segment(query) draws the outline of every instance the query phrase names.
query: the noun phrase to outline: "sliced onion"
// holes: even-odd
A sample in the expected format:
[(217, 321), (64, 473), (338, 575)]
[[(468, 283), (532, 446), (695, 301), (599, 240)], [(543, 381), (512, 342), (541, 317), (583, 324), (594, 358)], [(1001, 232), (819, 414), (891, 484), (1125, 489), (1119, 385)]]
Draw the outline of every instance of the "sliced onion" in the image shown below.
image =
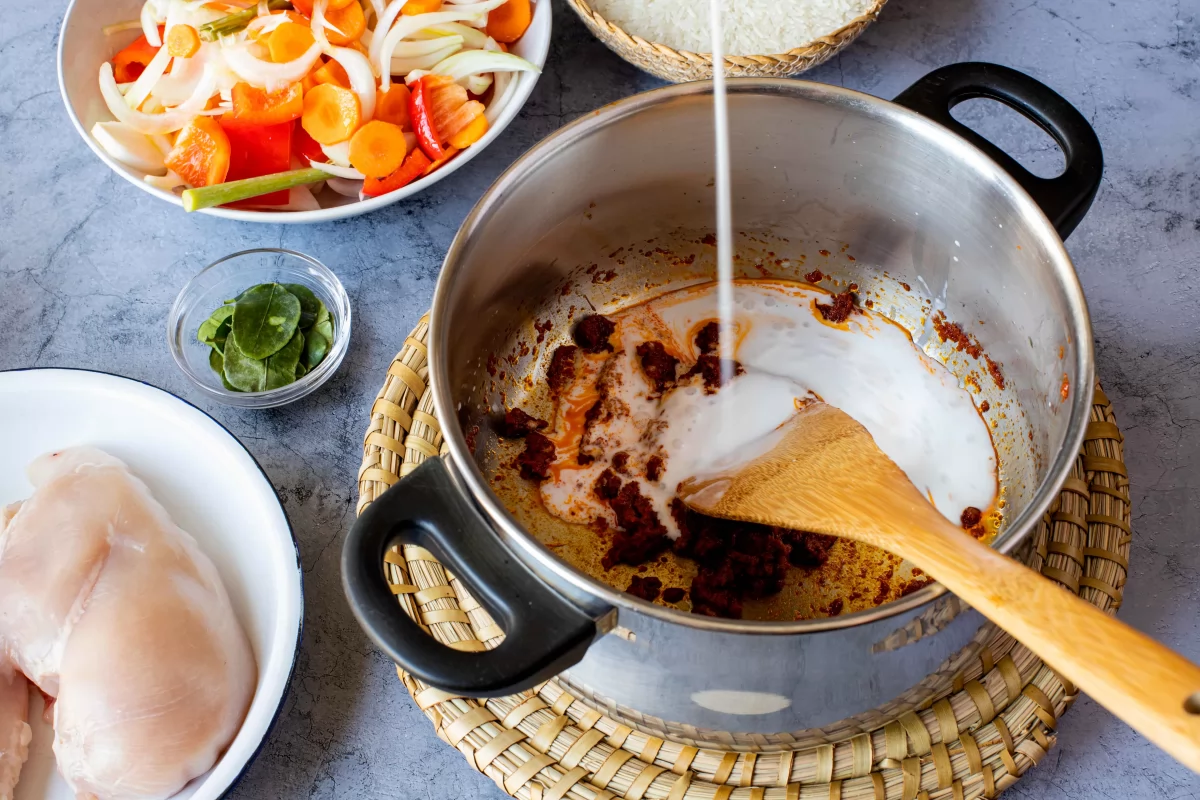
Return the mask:
[(165, 72), (171, 58), (169, 51), (166, 47), (160, 47), (133, 85), (125, 94), (125, 99), (130, 108), (136, 109), (140, 107), (152, 91)]
[(405, 81), (407, 85), (412, 86), (417, 81), (426, 75), (433, 74), (427, 69), (414, 69), (405, 74)]
[(385, 11), (385, 4), (384, 0), (371, 0), (371, 5), (374, 12), (376, 23), (377, 26), (380, 19), (381, 20)]
[(378, 15), (373, 31), (373, 38), (368, 48), (369, 61), (374, 65), (383, 63), (380, 55), (385, 37), (405, 4), (407, 0), (392, 0), (386, 6), (383, 12)]
[(477, 96), (482, 96), (494, 82), (491, 74), (470, 75), (466, 80), (466, 84), (468, 91)]
[(350, 168), (349, 151), (349, 142), (346, 141), (335, 144), (327, 145), (319, 145), (322, 150), (329, 161), (335, 165), (347, 168)]
[(147, 114), (130, 108), (116, 85), (111, 63), (105, 62), (100, 66), (99, 81), (101, 93), (110, 112), (118, 120), (147, 135), (164, 134), (180, 129), (196, 115), (202, 113), (209, 99), (215, 93), (215, 79), (212, 71), (207, 70), (192, 95), (175, 109), (161, 114)]
[(327, 172), (336, 177), (354, 180), (361, 180), (365, 179), (365, 175), (359, 171), (351, 167), (345, 167), (329, 163), (323, 163), (315, 161), (310, 161), (312, 167)]
[(289, 201), (287, 209), (294, 211), (313, 211), (320, 210), (321, 207), (309, 186), (292, 187), (289, 191)]
[(403, 41), (397, 45), (392, 54), (393, 61), (397, 58), (410, 58), (429, 55), (454, 46), (456, 52), (464, 43), (464, 38), (460, 35), (447, 35), (418, 41)]
[(140, 24), (147, 41), (150, 46), (155, 47), (162, 47), (163, 43), (158, 30), (158, 26), (157, 11), (152, 0), (146, 0), (142, 7), (140, 15)]
[(174, 59), (168, 73), (156, 83), (151, 95), (166, 107), (172, 107), (186, 100), (194, 90), (205, 71), (207, 59), (199, 56), (187, 59)]
[[(329, 188), (336, 193), (347, 197), (358, 198), (362, 187), (362, 181), (336, 177), (332, 177), (325, 182)], [(314, 164), (315, 167), (321, 168), (321, 165)]]
[(460, 83), (472, 74), (490, 72), (518, 72), (523, 71), (540, 73), (540, 68), (520, 57), (510, 53), (481, 50), (468, 50), (454, 54), (433, 67), (432, 71), (436, 74), (448, 76)]
[(453, 11), (437, 12), (407, 16), (399, 20), (389, 29), (386, 35), (381, 37), (377, 28), (375, 42), (382, 40), (378, 56), (371, 59), (378, 65), (382, 88), (386, 91), (390, 84), (389, 66), (392, 52), (405, 38), (425, 28), (450, 22), (458, 22), (482, 15), (503, 4), (507, 0), (485, 0), (485, 2), (459, 6)]
[(186, 181), (180, 176), (173, 171), (168, 170), (165, 176), (161, 176), (147, 175), (142, 178), (144, 182), (154, 187), (168, 192), (172, 192), (179, 187), (186, 186)]
[(155, 175), (163, 175), (167, 172), (164, 160), (164, 155), (150, 138), (122, 122), (116, 121), (102, 121), (95, 124), (91, 130), (92, 136), (111, 157), (140, 172)]
[(155, 134), (150, 137), (154, 144), (164, 157), (173, 149), (173, 144), (170, 138), (164, 134)]
[(498, 45), (489, 48), (488, 41), (495, 42), (483, 32), (475, 28), (455, 22), (430, 26), (416, 33), (408, 38), (417, 39), (434, 39), (454, 35), (462, 36), (464, 40), (464, 47), (472, 49), (499, 49)]
[(257, 58), (250, 53), (246, 43), (228, 44), (223, 40), (222, 53), (229, 68), (241, 79), (254, 86), (263, 87), (271, 91), (283, 88), (292, 83), (302, 80), (310, 71), (321, 54), (321, 45), (315, 41), (300, 57), (287, 62), (273, 63)]
[(375, 76), (368, 58), (358, 51), (348, 48), (331, 46), (323, 29), (325, 22), (324, 13), (328, 0), (315, 0), (313, 8), (312, 26), (315, 43), (329, 56), (335, 60), (345, 69), (351, 85), (351, 89), (357, 96), (360, 104), (361, 118), (364, 123), (373, 119), (376, 102), (376, 83)]
[(257, 7), (257, 17), (269, 16), (271, 13), (267, 0), (258, 0)]
[(505, 107), (515, 94), (518, 83), (518, 76), (511, 73), (502, 72), (495, 74), (495, 82), (493, 90), (493, 97), (485, 112), (485, 117), (490, 125), (494, 123), (503, 111)]
[(462, 45), (451, 45), (428, 54), (409, 58), (393, 57), (390, 62), (392, 75), (407, 75), (414, 71), (426, 72), (445, 59), (459, 50)]
[(286, 12), (278, 12), (255, 17), (246, 27), (246, 33), (252, 38), (257, 39), (264, 35), (271, 33), (277, 28), (284, 23), (290, 21), (289, 17)]

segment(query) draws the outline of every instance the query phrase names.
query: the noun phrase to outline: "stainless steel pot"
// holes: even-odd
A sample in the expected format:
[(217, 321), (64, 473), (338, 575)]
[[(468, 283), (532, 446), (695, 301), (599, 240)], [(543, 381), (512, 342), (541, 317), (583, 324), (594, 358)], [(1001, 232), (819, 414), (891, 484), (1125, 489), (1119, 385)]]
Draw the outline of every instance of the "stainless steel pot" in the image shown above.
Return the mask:
[[(952, 616), (934, 601), (945, 592), (935, 585), (881, 607), (827, 619), (781, 622), (712, 619), (646, 603), (596, 580), (557, 557), (532, 534), (531, 517), (513, 514), (489, 486), (486, 473), (496, 465), (468, 450), (463, 430), (480, 423), (486, 438), (495, 400), (486, 387), (485, 358), (522, 329), (581, 265), (620, 244), (673, 232), (711, 229), (713, 147), (709, 82), (661, 88), (605, 107), (554, 133), (517, 161), (479, 201), (451, 246), (437, 287), (430, 336), (430, 379), (450, 454), (428, 461), (367, 509), (347, 538), (343, 559), (345, 591), (363, 628), (399, 665), (432, 685), (474, 697), (514, 693), (560, 672), (579, 691), (670, 725), (762, 733), (818, 728), (886, 703), (913, 708), (948, 683), (958, 664), (950, 657), (970, 641), (981, 620), (972, 613), (902, 648), (916, 620)], [(850, 243), (857, 260), (840, 262), (839, 276), (881, 293), (901, 282), (920, 288), (912, 298), (893, 294), (893, 314), (914, 323), (939, 307), (974, 333), (992, 358), (1003, 363), (1010, 411), (1000, 427), (1007, 523), (994, 546), (1009, 553), (1028, 537), (1067, 474), (1088, 422), (1093, 371), (1092, 339), (1085, 301), (1062, 240), (1085, 214), (1101, 179), (1101, 146), (1084, 118), (1057, 94), (1023, 74), (995, 65), (961, 64), (936, 70), (891, 102), (836, 87), (793, 80), (730, 80), (735, 227), (795, 241)], [(400, 541), (421, 543), (445, 561), (507, 632), (504, 644), (486, 653), (456, 652), (433, 641), (396, 606), (381, 572), (385, 548)], [(1039, 179), (948, 114), (957, 102), (982, 95), (1005, 102), (1052, 134), (1067, 155), (1067, 170), (1058, 178)], [(670, 284), (671, 275), (623, 275), (624, 288)], [(622, 285), (603, 287), (615, 299)]]

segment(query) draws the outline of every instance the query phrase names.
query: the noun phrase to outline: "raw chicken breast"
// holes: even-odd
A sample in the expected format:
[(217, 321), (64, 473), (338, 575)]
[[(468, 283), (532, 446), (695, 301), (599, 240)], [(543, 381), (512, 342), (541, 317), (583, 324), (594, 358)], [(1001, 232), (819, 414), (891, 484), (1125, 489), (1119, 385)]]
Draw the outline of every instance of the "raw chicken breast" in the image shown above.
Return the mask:
[(0, 540), (0, 648), (34, 684), (56, 700), (53, 707), (57, 767), (78, 796), (112, 800), (138, 800), (168, 797), (211, 768), (241, 726), (256, 684), (256, 667), (247, 637), (237, 621), (217, 571), (189, 534), (177, 527), (147, 489), (120, 461), (96, 449), (74, 448), (41, 456), (28, 469), (36, 491), (15, 513)]
[(28, 755), (28, 747), (32, 737), (32, 730), (28, 724), (29, 690), (25, 677), (4, 661), (0, 654), (0, 800), (11, 800), (22, 767)]

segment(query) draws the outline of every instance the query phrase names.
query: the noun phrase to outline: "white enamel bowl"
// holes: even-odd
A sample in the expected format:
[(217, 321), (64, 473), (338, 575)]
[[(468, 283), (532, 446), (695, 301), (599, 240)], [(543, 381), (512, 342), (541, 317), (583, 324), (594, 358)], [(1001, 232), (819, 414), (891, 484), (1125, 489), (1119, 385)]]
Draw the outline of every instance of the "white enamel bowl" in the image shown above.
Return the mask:
[[(303, 613), (301, 572), (296, 541), (271, 483), (245, 448), (211, 417), (167, 392), (127, 378), (81, 370), (48, 369), (0, 371), (0, 506), (26, 497), (33, 491), (25, 476), (26, 464), (48, 450), (76, 445), (94, 445), (125, 461), (182, 528), (190, 533), (218, 568), (240, 622), (249, 636), (258, 665), (258, 683), (249, 713), (236, 739), (210, 772), (192, 781), (174, 800), (216, 800), (227, 793), (257, 755), (282, 708), (300, 642)], [(31, 713), (34, 736), (31, 753), (15, 792), (15, 800), (76, 800), (56, 771), (50, 727), (40, 721), (40, 699)]]
[[(98, 77), (100, 65), (140, 35), (136, 30), (105, 36), (102, 30), (104, 26), (137, 19), (143, 3), (139, 0), (72, 0), (67, 9), (59, 36), (57, 59), (59, 86), (67, 112), (78, 133), (97, 156), (119, 175), (148, 193), (182, 208), (182, 200), (174, 193), (152, 187), (143, 181), (143, 174), (113, 159), (91, 136), (90, 131), (96, 122), (113, 119), (99, 91)], [(317, 223), (357, 216), (389, 205), (419, 192), (467, 164), (503, 132), (527, 101), (539, 77), (537, 73), (516, 73), (516, 93), (483, 138), (437, 171), (398, 190), (379, 197), (362, 200), (322, 193), (322, 204), (333, 203), (315, 211), (281, 212), (212, 208), (198, 212), (228, 219), (273, 223)], [(545, 65), (550, 42), (552, 13), (550, 0), (536, 0), (531, 25), (525, 34), (513, 47), (511, 51), (541, 68)]]

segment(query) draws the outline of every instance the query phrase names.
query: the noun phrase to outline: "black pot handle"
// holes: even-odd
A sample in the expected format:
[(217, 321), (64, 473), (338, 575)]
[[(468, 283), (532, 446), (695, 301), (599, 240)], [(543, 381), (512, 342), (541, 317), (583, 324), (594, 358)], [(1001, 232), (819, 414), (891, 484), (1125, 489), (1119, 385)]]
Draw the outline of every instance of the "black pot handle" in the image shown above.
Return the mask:
[[(344, 544), (342, 563), (344, 589), (355, 616), (374, 643), (409, 673), (437, 688), (468, 696), (504, 696), (532, 687), (580, 661), (597, 633), (597, 621), (553, 590), (510, 551), (454, 484), (443, 458), (431, 458), (373, 502), (356, 521)], [(385, 551), (396, 543), (418, 544), (432, 551), (459, 577), (505, 632), (506, 638), (497, 648), (484, 652), (461, 652), (437, 642), (400, 608), (386, 581), (383, 569)]]
[[(924, 76), (896, 97), (894, 101), (949, 128), (983, 151), (1014, 178), (1043, 210), (1063, 239), (1067, 238), (1088, 211), (1101, 182), (1103, 167), (1103, 155), (1099, 140), (1084, 116), (1057, 93), (1028, 75), (1004, 66), (978, 62), (967, 62), (942, 67)], [(1035, 123), (1055, 139), (1066, 155), (1066, 169), (1060, 176), (1048, 179), (1035, 176), (990, 141), (955, 119), (949, 111), (965, 99), (989, 98), (1003, 103)]]

